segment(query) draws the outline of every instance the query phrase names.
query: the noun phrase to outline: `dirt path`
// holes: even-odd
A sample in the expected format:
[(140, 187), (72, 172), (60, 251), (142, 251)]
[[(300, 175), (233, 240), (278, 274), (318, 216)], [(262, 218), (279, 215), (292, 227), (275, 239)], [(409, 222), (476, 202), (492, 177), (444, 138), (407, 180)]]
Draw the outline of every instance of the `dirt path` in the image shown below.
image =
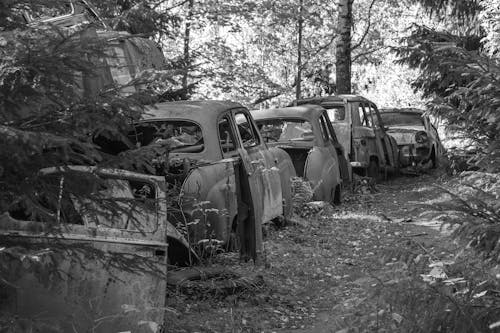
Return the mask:
[(439, 199), (440, 193), (434, 185), (441, 183), (437, 175), (425, 175), (418, 177), (399, 177), (377, 186), (378, 193), (352, 196), (340, 207), (306, 219), (301, 224), (277, 230), (270, 230), (265, 242), (266, 267), (256, 267), (249, 263), (240, 263), (234, 254), (220, 255), (209, 264), (223, 265), (249, 278), (248, 286), (236, 294), (228, 295), (222, 290), (213, 289), (192, 291), (191, 295), (173, 289), (168, 295), (169, 325), (166, 332), (287, 332), (306, 333), (337, 332), (341, 333), (370, 331), (385, 332), (397, 331), (403, 319), (399, 311), (391, 300), (391, 285), (408, 275), (410, 269), (420, 269), (424, 271), (430, 261), (445, 260), (453, 255), (456, 246), (448, 237), (437, 229), (429, 227), (432, 223), (422, 217), (428, 208), (421, 204)]

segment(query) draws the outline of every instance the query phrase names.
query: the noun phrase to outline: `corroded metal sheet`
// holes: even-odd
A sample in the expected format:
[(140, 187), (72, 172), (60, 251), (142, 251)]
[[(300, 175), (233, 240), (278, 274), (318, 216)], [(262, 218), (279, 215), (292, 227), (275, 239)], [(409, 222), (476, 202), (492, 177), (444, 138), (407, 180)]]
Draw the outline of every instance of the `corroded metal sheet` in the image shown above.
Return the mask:
[(338, 162), (332, 156), (327, 148), (319, 147), (315, 147), (310, 150), (306, 161), (304, 175), (307, 180), (311, 182), (314, 192), (314, 199), (323, 201), (332, 202), (334, 197), (335, 189), (337, 185), (341, 184), (341, 180)]
[(335, 122), (333, 123), (332, 124), (336, 135), (338, 140), (344, 149), (344, 155), (347, 161), (349, 161), (349, 154), (351, 151), (351, 129), (349, 124), (345, 122)]
[(282, 197), (284, 204), (283, 211), (283, 215), (286, 219), (291, 217), (293, 213), (292, 196), (291, 185), (291, 179), (296, 176), (296, 171), (290, 157), (286, 151), (280, 148), (274, 147), (270, 147), (269, 150), (278, 161), (277, 168), (279, 169), (279, 173), (281, 184), (281, 191)]
[(257, 200), (254, 201), (254, 209), (261, 212), (260, 222), (262, 224), (282, 215), (283, 211), (283, 206), (279, 170), (276, 166), (275, 158), (269, 150), (265, 150), (258, 148), (249, 151), (245, 150), (240, 150), (240, 156), (247, 170), (250, 170), (249, 181), (252, 182), (252, 186), (256, 192), (256, 196)]
[[(78, 210), (77, 199), (72, 199), (75, 211), (83, 217), (77, 221), (67, 220), (59, 225), (35, 221), (23, 221), (12, 218), (7, 212), (0, 216), (0, 240), (2, 247), (0, 258), (2, 273), (0, 292), (3, 301), (0, 305), (1, 312), (28, 322), (41, 332), (158, 332), (163, 323), (164, 314), (166, 264), (168, 255), (167, 238), (185, 245), (182, 236), (167, 222), (164, 183), (160, 178), (117, 170), (99, 170), (87, 167), (69, 167), (63, 170), (53, 168), (42, 170), (41, 175), (53, 174), (62, 175), (68, 171), (97, 174), (106, 178), (112, 176), (136, 182), (143, 181), (155, 187), (156, 209), (143, 211), (148, 217), (126, 227), (96, 224), (98, 211), (88, 212)], [(15, 248), (30, 249), (27, 256), (11, 256), (7, 250)], [(110, 198), (120, 198), (124, 194), (114, 187), (108, 187)], [(127, 213), (118, 211), (113, 214), (113, 218)], [(65, 186), (61, 180), (61, 190)]]
[(232, 224), (237, 213), (237, 198), (234, 167), (235, 159), (226, 159), (195, 167), (191, 170), (183, 184), (179, 200), (180, 206), (191, 224), (190, 230), (191, 242), (192, 244), (204, 239), (215, 239), (226, 242), (230, 236)]
[[(149, 333), (156, 332), (163, 323), (163, 310), (166, 286), (165, 280), (162, 275), (166, 274), (166, 243), (143, 240), (142, 244), (121, 243), (119, 239), (111, 237), (108, 241), (101, 238), (75, 241), (63, 240), (58, 244), (65, 247), (64, 253), (53, 250), (40, 254), (36, 260), (18, 260), (4, 254), (0, 255), (6, 274), (0, 284), (0, 294), (5, 297), (0, 309), (4, 313), (11, 313), (12, 317), (25, 318), (32, 322), (35, 327), (42, 328), (41, 332), (121, 332), (128, 331)], [(0, 237), (3, 245), (11, 244), (54, 249), (54, 241), (37, 236), (28, 236), (30, 230), (25, 230), (26, 234), (21, 237), (11, 230), (0, 230)], [(122, 256), (116, 263), (121, 262), (124, 269), (112, 267), (111, 262), (98, 254), (103, 253), (107, 255)], [(147, 268), (138, 263), (144, 260), (151, 262)], [(61, 239), (67, 237), (63, 232)]]

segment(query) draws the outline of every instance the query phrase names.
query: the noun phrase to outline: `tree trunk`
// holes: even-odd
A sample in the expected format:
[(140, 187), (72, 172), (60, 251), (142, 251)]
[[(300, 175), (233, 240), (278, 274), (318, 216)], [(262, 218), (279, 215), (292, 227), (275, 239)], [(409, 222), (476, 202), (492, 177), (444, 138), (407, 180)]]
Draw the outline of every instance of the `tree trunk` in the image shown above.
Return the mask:
[(339, 0), (338, 5), (338, 21), (337, 30), (340, 34), (336, 48), (336, 78), (337, 94), (347, 94), (351, 93), (351, 34), (353, 17), (352, 16), (352, 8), (353, 0)]
[(302, 50), (303, 16), (303, 0), (300, 0), (299, 5), (298, 31), (298, 36), (297, 59), (297, 76), (296, 83), (297, 81), (296, 88), (296, 100), (299, 100), (301, 97), (301, 85), (302, 63)]
[(190, 38), (193, 7), (194, 7), (194, 0), (188, 0), (188, 8), (185, 26), (184, 43), (184, 52), (183, 56), (184, 68), (184, 72), (182, 80), (182, 86), (187, 96), (188, 89), (188, 82), (189, 70), (191, 65), (190, 50)]

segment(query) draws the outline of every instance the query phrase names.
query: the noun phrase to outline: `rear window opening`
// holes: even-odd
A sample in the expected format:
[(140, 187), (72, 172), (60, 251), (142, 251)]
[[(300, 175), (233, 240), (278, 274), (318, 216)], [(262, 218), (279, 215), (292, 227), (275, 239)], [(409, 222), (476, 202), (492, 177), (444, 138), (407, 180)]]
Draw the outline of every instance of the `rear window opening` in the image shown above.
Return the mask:
[(382, 112), (384, 113), (380, 113), (381, 118), (384, 125), (389, 127), (394, 126), (424, 126), (424, 122), (422, 117), (420, 114), (410, 113), (404, 113), (386, 112), (388, 113)]
[(257, 121), (257, 125), (261, 134), (265, 141), (270, 142), (278, 142), (301, 141), (314, 141), (314, 136), (311, 123), (305, 120), (299, 119), (269, 119), (267, 120), (261, 120)]
[(167, 147), (170, 151), (196, 153), (204, 151), (204, 141), (201, 128), (198, 124), (190, 121), (152, 121), (150, 122), (142, 122), (136, 125), (133, 131), (129, 133), (128, 137), (136, 147), (141, 147), (156, 144)]

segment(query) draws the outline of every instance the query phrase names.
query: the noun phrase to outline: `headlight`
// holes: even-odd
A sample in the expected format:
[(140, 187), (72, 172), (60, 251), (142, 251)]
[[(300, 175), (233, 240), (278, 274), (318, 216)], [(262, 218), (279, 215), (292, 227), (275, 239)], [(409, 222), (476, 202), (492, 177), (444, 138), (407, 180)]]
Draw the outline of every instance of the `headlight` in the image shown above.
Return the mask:
[(428, 137), (426, 132), (422, 131), (415, 133), (415, 141), (420, 144), (425, 143), (428, 141)]

